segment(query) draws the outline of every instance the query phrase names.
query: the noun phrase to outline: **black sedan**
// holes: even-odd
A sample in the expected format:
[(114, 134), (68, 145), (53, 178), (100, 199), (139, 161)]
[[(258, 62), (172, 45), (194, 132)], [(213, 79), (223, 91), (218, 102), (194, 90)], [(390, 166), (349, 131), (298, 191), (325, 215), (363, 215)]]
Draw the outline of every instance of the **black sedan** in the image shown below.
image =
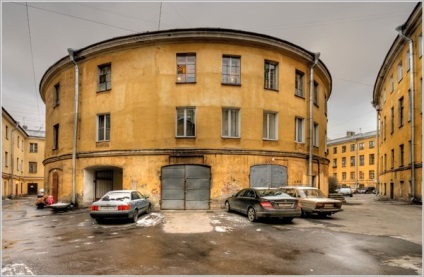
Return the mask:
[(301, 208), (297, 199), (286, 194), (281, 189), (273, 188), (248, 188), (242, 190), (225, 200), (225, 208), (227, 212), (236, 211), (247, 215), (249, 221), (255, 221), (260, 218), (271, 217), (283, 218), (284, 221), (288, 222), (292, 221), (293, 218), (301, 216)]
[(104, 195), (101, 199), (93, 203), (90, 208), (90, 216), (94, 219), (100, 224), (104, 219), (111, 219), (126, 218), (131, 220), (136, 223), (140, 214), (145, 213), (149, 213), (151, 210), (151, 203), (147, 199), (147, 197), (143, 196), (140, 192), (133, 190), (117, 190), (113, 191), (110, 191)]

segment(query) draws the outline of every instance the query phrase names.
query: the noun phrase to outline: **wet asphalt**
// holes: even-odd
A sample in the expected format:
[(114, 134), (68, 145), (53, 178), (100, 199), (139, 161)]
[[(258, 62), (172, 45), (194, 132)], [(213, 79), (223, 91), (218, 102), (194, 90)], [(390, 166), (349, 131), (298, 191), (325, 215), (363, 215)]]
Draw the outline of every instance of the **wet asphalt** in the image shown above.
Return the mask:
[(34, 205), (35, 197), (24, 197), (14, 200), (3, 200), (2, 205), (2, 275), (194, 275), (422, 275), (422, 206), (406, 205), (401, 203), (376, 201), (374, 195), (355, 195), (344, 207), (344, 211), (329, 218), (297, 218), (291, 223), (283, 223), (278, 220), (265, 220), (255, 223), (249, 222), (245, 216), (220, 210), (208, 211), (155, 211), (148, 215), (143, 215), (137, 223), (122, 221), (112, 221), (100, 225), (91, 219), (87, 209), (76, 209), (63, 212), (54, 212), (48, 209), (37, 210)]

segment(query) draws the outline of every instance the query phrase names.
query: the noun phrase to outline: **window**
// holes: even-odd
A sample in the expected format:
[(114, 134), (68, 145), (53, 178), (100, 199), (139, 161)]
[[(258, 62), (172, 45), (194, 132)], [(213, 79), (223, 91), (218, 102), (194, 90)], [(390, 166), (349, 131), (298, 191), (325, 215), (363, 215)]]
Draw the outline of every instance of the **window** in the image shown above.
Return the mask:
[(97, 115), (97, 141), (99, 142), (106, 141), (110, 141), (110, 131), (111, 125), (110, 118), (110, 114), (100, 114), (102, 115)]
[(355, 166), (355, 156), (351, 156), (350, 159), (350, 166)]
[(346, 157), (342, 157), (342, 167), (346, 167)]
[(387, 124), (387, 120), (385, 115), (384, 117), (383, 122), (383, 137), (385, 141), (386, 138)]
[(57, 124), (53, 126), (53, 142), (52, 149), (55, 150), (59, 148), (59, 124)]
[(395, 162), (394, 159), (395, 161), (395, 156), (394, 149), (391, 149), (391, 169), (395, 168), (394, 167)]
[(18, 136), (17, 141), (17, 148), (20, 148), (20, 136)]
[(374, 165), (375, 161), (375, 155), (373, 154), (369, 154), (369, 165)]
[(394, 107), (391, 107), (391, 121), (390, 125), (391, 123), (390, 127), (391, 133), (392, 135), (394, 131), (394, 116), (395, 118), (394, 113)]
[(319, 97), (319, 90), (318, 90), (319, 88), (318, 83), (314, 81), (313, 97), (313, 103), (317, 106), (319, 106), (318, 97), (319, 99), (318, 95)]
[(375, 147), (374, 141), (369, 141), (369, 148), (371, 149)]
[(37, 173), (37, 162), (29, 162), (29, 173)]
[(374, 179), (375, 177), (375, 171), (374, 170), (370, 170), (369, 173), (369, 179)]
[(295, 142), (304, 143), (304, 119), (302, 118), (296, 117), (295, 120)]
[(384, 154), (384, 162), (383, 160), (384, 167), (384, 171), (388, 170), (387, 169), (387, 154)]
[(5, 152), (4, 161), (4, 166), (7, 167), (8, 167), (9, 163), (9, 156), (7, 151)]
[(177, 83), (192, 83), (196, 82), (196, 54), (177, 54)]
[(364, 172), (363, 171), (359, 171), (359, 179), (361, 180), (365, 179), (364, 176)]
[(363, 143), (359, 143), (359, 150), (364, 150), (364, 143), (362, 142)]
[(399, 165), (400, 167), (404, 166), (404, 144), (401, 144), (399, 147)]
[(223, 109), (222, 114), (222, 137), (235, 138), (239, 138), (240, 136), (240, 110), (238, 109)]
[(264, 76), (264, 83), (265, 81), (264, 87), (267, 89), (277, 90), (278, 88), (278, 63), (276, 62), (269, 61), (265, 61)]
[(337, 147), (333, 147), (333, 154), (337, 154)]
[(346, 172), (342, 172), (342, 180), (346, 180), (347, 176)]
[(60, 101), (60, 85), (59, 83), (54, 86), (53, 99), (53, 107), (55, 107), (59, 105)]
[(305, 97), (304, 92), (304, 73), (300, 71), (296, 70), (295, 81), (295, 94), (296, 96)]
[(390, 93), (393, 93), (394, 89), (394, 83), (393, 76), (392, 74), (389, 80), (390, 89)]
[(355, 145), (356, 146), (355, 144), (351, 144), (350, 146), (350, 150), (351, 152), (355, 151), (355, 147), (356, 149)]
[(350, 173), (350, 179), (353, 179), (351, 180), (355, 179), (355, 172), (353, 171), (351, 172)]
[(401, 60), (398, 64), (397, 69), (397, 81), (400, 82), (403, 78), (403, 71), (402, 62)]
[(316, 123), (314, 123), (313, 130), (313, 146), (318, 147), (319, 147), (319, 125)]
[(176, 131), (176, 137), (195, 137), (196, 135), (196, 122), (195, 118), (196, 112), (195, 108), (177, 108)]
[(264, 112), (263, 117), (263, 139), (273, 140), (277, 140), (278, 138), (278, 120), (277, 113), (273, 112)]
[(17, 158), (17, 163), (16, 164), (17, 166), (16, 167), (18, 172), (20, 169), (20, 165), (19, 158)]
[(111, 88), (111, 64), (107, 64), (99, 66), (98, 67), (98, 92), (110, 90)]
[(333, 168), (337, 168), (337, 159), (333, 159)]
[(37, 153), (38, 151), (38, 144), (36, 143), (30, 143), (30, 153)]
[(364, 155), (360, 155), (359, 158), (360, 159), (359, 164), (360, 166), (364, 166), (365, 162), (365, 156)]
[(223, 56), (222, 63), (222, 84), (236, 85), (240, 85), (241, 83), (241, 64), (240, 57), (228, 56)]
[(399, 112), (398, 118), (399, 124), (399, 128), (403, 126), (404, 122), (404, 99), (405, 98), (401, 97), (398, 102), (399, 102), (398, 105), (398, 110), (399, 108), (398, 112)]
[(342, 153), (345, 153), (346, 151), (346, 146), (342, 146)]
[(6, 124), (5, 129), (5, 136), (8, 141), (9, 138), (9, 128)]

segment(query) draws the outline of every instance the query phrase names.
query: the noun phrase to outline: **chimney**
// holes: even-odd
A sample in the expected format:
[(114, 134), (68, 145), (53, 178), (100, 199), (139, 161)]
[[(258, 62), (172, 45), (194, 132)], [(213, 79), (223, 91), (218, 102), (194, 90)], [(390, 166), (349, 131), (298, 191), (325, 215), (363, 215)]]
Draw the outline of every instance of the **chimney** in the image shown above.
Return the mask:
[(355, 135), (355, 132), (351, 131), (347, 131), (346, 135), (347, 137), (351, 137)]

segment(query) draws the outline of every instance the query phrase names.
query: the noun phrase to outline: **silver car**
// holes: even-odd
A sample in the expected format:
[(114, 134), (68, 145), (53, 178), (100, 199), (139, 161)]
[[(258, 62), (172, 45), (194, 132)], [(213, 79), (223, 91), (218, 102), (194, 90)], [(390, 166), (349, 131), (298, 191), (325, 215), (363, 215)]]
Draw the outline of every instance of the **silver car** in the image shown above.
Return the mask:
[(90, 208), (90, 216), (94, 219), (99, 223), (103, 222), (104, 219), (114, 219), (123, 218), (132, 219), (133, 222), (137, 222), (140, 214), (145, 213), (150, 213), (151, 209), (151, 203), (146, 199), (148, 198), (144, 196), (139, 192), (135, 190), (117, 190), (113, 191), (110, 191), (103, 196), (99, 201), (93, 202)]
[(281, 190), (293, 197), (300, 199), (300, 203), (302, 212), (302, 216), (306, 216), (310, 214), (316, 214), (320, 216), (329, 216), (333, 214), (338, 212), (343, 211), (342, 206), (342, 202), (338, 200), (334, 199), (327, 198), (319, 189), (314, 187), (298, 186), (291, 187), (283, 187)]

